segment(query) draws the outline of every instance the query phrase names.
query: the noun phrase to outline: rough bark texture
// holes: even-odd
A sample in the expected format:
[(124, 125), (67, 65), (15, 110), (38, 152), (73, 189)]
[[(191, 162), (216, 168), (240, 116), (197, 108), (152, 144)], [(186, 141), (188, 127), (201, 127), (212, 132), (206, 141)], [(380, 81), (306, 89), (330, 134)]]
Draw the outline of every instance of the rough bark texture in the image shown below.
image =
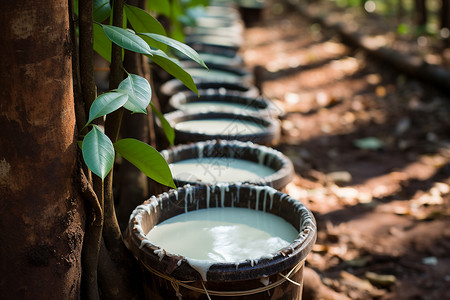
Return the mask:
[(68, 2), (63, 0), (31, 1), (0, 1), (0, 42), (2, 46), (0, 78), (0, 184), (0, 274), (0, 299), (41, 299), (44, 294), (46, 299), (75, 299), (79, 297), (81, 267), (80, 262), (81, 249), (84, 232), (84, 215), (73, 179), (77, 165), (76, 161), (75, 120), (72, 81), (72, 43), (70, 38)]

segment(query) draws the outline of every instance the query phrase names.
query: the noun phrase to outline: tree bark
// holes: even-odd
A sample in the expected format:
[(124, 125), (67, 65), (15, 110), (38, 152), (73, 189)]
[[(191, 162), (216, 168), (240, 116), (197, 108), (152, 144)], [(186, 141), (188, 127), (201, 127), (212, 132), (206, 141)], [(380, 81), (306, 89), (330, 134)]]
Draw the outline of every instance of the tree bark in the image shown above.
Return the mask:
[(68, 0), (29, 1), (0, 1), (0, 42), (2, 46), (0, 78), (0, 193), (1, 197), (0, 238), (0, 295), (0, 299), (41, 299), (44, 294), (46, 299), (78, 299), (80, 294), (81, 262), (81, 251), (84, 234), (84, 208), (74, 179), (77, 174), (77, 158), (76, 130), (72, 78), (72, 41), (70, 36)]

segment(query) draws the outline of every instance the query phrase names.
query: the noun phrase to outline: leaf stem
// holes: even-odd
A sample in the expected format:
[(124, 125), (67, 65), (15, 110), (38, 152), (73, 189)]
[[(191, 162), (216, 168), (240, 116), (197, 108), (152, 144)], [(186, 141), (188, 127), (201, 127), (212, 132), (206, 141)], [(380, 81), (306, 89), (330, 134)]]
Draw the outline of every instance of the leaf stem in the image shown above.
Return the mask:
[[(82, 288), (83, 298), (90, 300), (99, 300), (99, 295), (97, 277), (97, 269), (103, 223), (103, 216), (101, 212), (103, 205), (103, 183), (98, 177), (94, 176), (93, 190), (89, 190), (89, 193), (85, 195), (90, 203), (93, 210), (96, 214), (94, 223), (87, 223), (82, 253), (83, 277)], [(91, 105), (95, 99), (96, 92), (94, 76), (93, 51), (93, 0), (84, 0), (79, 2), (79, 49), (80, 71), (80, 80), (82, 95), (84, 102), (84, 108), (85, 114), (87, 116)], [(86, 175), (82, 180), (86, 179)]]
[[(105, 218), (104, 222), (103, 237), (105, 246), (109, 253), (112, 261), (117, 267), (117, 269), (120, 273), (120, 278), (126, 279), (135, 276), (132, 274), (139, 274), (135, 259), (126, 248), (122, 240), (122, 236), (115, 212), (113, 189), (113, 168), (108, 174), (105, 179), (105, 199), (104, 214)], [(123, 79), (122, 60), (122, 48), (114, 43), (112, 45), (110, 76), (110, 82), (109, 86), (110, 90), (116, 89)], [(107, 116), (105, 124), (105, 134), (114, 142), (117, 140), (124, 110), (124, 108), (120, 108)], [(123, 17), (123, 10), (124, 0), (115, 0), (113, 4), (113, 20), (112, 25), (122, 27)], [(118, 297), (122, 299), (131, 299), (140, 290), (135, 285), (139, 283), (137, 279), (127, 285), (127, 290), (122, 291)], [(114, 284), (112, 281), (108, 284)]]
[[(82, 275), (83, 284), (82, 289), (83, 297), (90, 300), (94, 299), (95, 300), (99, 299), (98, 284), (98, 275), (97, 268), (98, 264), (103, 224), (103, 215), (101, 197), (100, 202), (97, 193), (93, 189), (89, 181), (85, 175), (82, 168), (80, 166), (81, 188), (81, 192), (83, 199), (85, 199), (92, 211), (92, 215), (88, 214), (87, 218), (86, 231), (83, 246), (82, 257), (83, 277)], [(103, 184), (98, 185), (102, 190)], [(95, 177), (99, 179), (96, 175)]]
[(83, 95), (83, 99), (85, 103), (85, 111), (88, 116), (91, 105), (96, 97), (96, 91), (94, 75), (94, 66), (93, 59), (94, 55), (93, 44), (93, 0), (79, 1), (79, 15), (80, 19), (79, 28), (79, 41), (80, 53), (79, 57), (80, 61), (80, 68), (81, 86)]

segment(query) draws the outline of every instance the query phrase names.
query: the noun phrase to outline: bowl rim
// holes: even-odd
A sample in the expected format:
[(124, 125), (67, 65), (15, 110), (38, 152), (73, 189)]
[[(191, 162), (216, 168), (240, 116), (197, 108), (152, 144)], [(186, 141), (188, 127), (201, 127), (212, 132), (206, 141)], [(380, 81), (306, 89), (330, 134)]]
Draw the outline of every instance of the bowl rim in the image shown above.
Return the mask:
[[(310, 252), (317, 238), (317, 228), (315, 219), (312, 213), (304, 204), (284, 193), (275, 190), (274, 199), (281, 202), (286, 202), (303, 218), (298, 227), (299, 234), (296, 240), (287, 246), (272, 254), (274, 256), (257, 260), (248, 260), (228, 263), (220, 262), (210, 264), (203, 280), (212, 281), (236, 281), (257, 279), (269, 275), (275, 274), (281, 271), (290, 269), (305, 259)], [(132, 213), (125, 234), (125, 244), (143, 264), (180, 280), (199, 280), (203, 277), (189, 263), (188, 259), (183, 256), (171, 254), (153, 244), (146, 238), (146, 234), (142, 228), (142, 219), (157, 211), (157, 206), (161, 207), (161, 202), (176, 197), (182, 199), (185, 192), (196, 191), (207, 191), (208, 186), (194, 186), (186, 185), (175, 190), (170, 190), (157, 196), (153, 196), (137, 207)], [(256, 186), (249, 184), (234, 185), (228, 185), (229, 191), (246, 192), (256, 187), (270, 189), (268, 186)]]
[[(168, 103), (173, 110), (183, 110), (183, 105), (190, 103), (209, 102), (219, 102), (226, 103), (241, 104), (244, 106), (248, 106), (255, 107), (255, 110), (249, 110), (245, 108), (230, 108), (230, 111), (237, 113), (242, 110), (246, 114), (253, 114), (262, 115), (266, 117), (271, 117), (276, 118), (283, 113), (282, 112), (281, 108), (279, 108), (269, 99), (260, 95), (256, 96), (251, 96), (241, 93), (228, 90), (224, 88), (216, 89), (212, 88), (208, 89), (199, 90), (199, 95), (187, 92), (178, 92), (171, 96)], [(205, 107), (204, 111), (208, 110), (215, 111), (212, 107)]]
[[(211, 78), (206, 80), (198, 78), (192, 78), (197, 87), (199, 92), (202, 90), (210, 89), (211, 88), (219, 90), (219, 89), (223, 88), (229, 91), (231, 90), (242, 93), (249, 96), (256, 96), (260, 94), (257, 87), (246, 82), (229, 82), (217, 80)], [(188, 89), (180, 80), (175, 78), (167, 81), (161, 85), (160, 89), (163, 94), (169, 97), (179, 92), (186, 92), (196, 94)], [(212, 84), (213, 87), (204, 87)]]
[[(181, 142), (186, 141), (194, 142), (215, 139), (231, 140), (250, 141), (263, 144), (270, 144), (279, 139), (281, 132), (280, 123), (278, 119), (274, 118), (267, 118), (261, 115), (226, 112), (211, 111), (203, 112), (188, 112), (180, 110), (177, 110), (164, 114), (164, 117), (174, 129), (175, 135), (175, 141)], [(176, 124), (181, 121), (198, 120), (203, 120), (220, 119), (243, 120), (264, 126), (263, 127), (261, 132), (242, 134), (232, 134), (228, 133), (224, 134), (211, 134), (199, 132), (186, 131), (176, 128)], [(161, 125), (157, 119), (157, 123), (160, 127)]]
[[(266, 166), (274, 161), (279, 161), (281, 167), (275, 170), (275, 172), (256, 181), (248, 181), (243, 183), (259, 185), (268, 185), (278, 190), (280, 190), (293, 180), (294, 172), (294, 167), (291, 160), (281, 152), (273, 148), (251, 142), (244, 142), (236, 140), (214, 140), (201, 141), (196, 143), (184, 144), (173, 146), (160, 152), (163, 157), (169, 164), (178, 161), (179, 156), (187, 153), (189, 158), (201, 157), (217, 157), (210, 154), (220, 154), (215, 149), (226, 147), (242, 149), (247, 153), (251, 153), (255, 158), (254, 162), (261, 163)], [(191, 181), (186, 181), (174, 178), (178, 184), (182, 186), (186, 184), (196, 185), (197, 184), (208, 185), (207, 183), (202, 183)], [(233, 152), (233, 158), (240, 158), (236, 156), (236, 152)], [(192, 153), (192, 157), (188, 155)], [(200, 155), (199, 151), (203, 152)], [(220, 157), (223, 157), (222, 153)]]

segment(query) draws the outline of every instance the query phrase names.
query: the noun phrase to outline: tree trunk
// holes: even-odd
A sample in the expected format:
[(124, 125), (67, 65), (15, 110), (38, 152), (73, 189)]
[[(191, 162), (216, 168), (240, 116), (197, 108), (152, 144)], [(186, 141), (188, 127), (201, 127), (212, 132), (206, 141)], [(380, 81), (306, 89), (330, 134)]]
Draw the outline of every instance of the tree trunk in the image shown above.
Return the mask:
[(77, 159), (76, 128), (72, 79), (72, 42), (70, 37), (68, 0), (31, 1), (1, 1), (0, 8), (0, 42), (2, 46), (0, 78), (0, 193), (1, 197), (0, 212), (0, 264), (1, 268), (0, 299), (79, 299), (81, 269), (81, 251), (84, 234), (84, 211), (74, 178), (77, 174)]
[(442, 0), (441, 9), (440, 24), (440, 28), (450, 28), (450, 2), (447, 0)]
[(428, 19), (427, 17), (426, 0), (415, 0), (415, 4), (416, 20), (416, 25), (421, 26), (426, 26), (427, 24)]

